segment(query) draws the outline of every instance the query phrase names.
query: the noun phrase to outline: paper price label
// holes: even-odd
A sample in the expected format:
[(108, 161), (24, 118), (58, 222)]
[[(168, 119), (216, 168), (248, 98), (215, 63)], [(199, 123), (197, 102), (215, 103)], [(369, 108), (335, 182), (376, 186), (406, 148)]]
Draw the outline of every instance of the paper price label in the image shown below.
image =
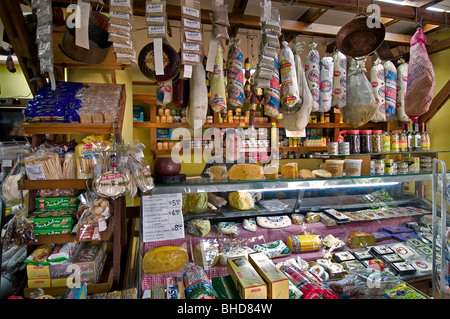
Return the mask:
[(184, 228), (184, 221), (182, 211), (182, 198), (181, 194), (159, 194), (157, 195), (143, 196), (141, 205), (142, 207), (142, 220), (143, 242), (149, 242), (174, 239), (185, 237)]

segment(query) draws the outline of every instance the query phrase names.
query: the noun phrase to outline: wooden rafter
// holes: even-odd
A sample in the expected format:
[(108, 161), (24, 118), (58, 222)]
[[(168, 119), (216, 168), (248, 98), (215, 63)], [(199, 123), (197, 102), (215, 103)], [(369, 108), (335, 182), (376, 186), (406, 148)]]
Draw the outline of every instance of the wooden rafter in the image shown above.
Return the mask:
[[(232, 11), (233, 16), (234, 15), (243, 15), (247, 6), (248, 2), (248, 0), (235, 0), (234, 3)], [(231, 29), (230, 34), (230, 38), (232, 38), (236, 36), (239, 28), (236, 26), (232, 26)]]
[[(416, 11), (417, 13), (417, 17), (422, 20), (422, 24), (430, 23), (432, 24), (445, 25), (445, 14), (441, 12), (430, 11), (423, 7), (417, 7), (405, 5), (405, 6), (382, 2), (375, 3), (380, 7), (382, 17), (408, 21), (416, 21)], [(297, 0), (292, 2), (295, 5), (299, 5), (303, 6), (328, 9), (352, 13), (356, 13), (357, 7), (359, 3), (359, 12), (374, 2), (371, 0), (323, 0), (319, 1), (315, 0)], [(271, 0), (274, 2), (281, 2), (285, 3), (287, 1), (279, 0)]]
[(1, 19), (9, 39), (31, 91), (33, 95), (36, 95), (37, 89), (43, 86), (46, 81), (40, 74), (39, 64), (37, 56), (37, 48), (34, 40), (32, 36), (28, 31), (26, 23), (19, 1), (15, 0), (2, 0), (0, 3), (0, 19)]

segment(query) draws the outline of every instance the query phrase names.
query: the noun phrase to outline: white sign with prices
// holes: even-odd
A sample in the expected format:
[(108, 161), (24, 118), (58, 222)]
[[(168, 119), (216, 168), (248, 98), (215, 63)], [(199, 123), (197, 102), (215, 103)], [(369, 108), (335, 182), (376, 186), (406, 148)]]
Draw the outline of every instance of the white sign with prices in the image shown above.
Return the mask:
[(176, 194), (161, 194), (142, 197), (142, 220), (143, 242), (149, 242), (167, 240), (181, 238), (185, 238), (184, 227), (184, 223), (182, 211), (182, 196), (180, 192)]

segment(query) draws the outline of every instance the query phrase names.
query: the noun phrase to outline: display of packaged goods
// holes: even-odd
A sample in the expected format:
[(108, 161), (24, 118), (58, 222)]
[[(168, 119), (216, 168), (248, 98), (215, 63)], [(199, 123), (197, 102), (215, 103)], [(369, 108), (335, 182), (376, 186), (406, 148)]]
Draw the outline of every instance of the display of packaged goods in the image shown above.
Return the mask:
[(79, 200), (77, 197), (50, 197), (46, 198), (36, 198), (35, 201), (35, 208), (42, 210), (53, 209), (57, 209), (55, 208), (61, 209), (78, 208)]
[(35, 230), (48, 229), (52, 229), (56, 228), (61, 229), (67, 229), (71, 230), (74, 225), (75, 219), (75, 212), (70, 210), (50, 211), (39, 211), (39, 210), (31, 213), (28, 217), (29, 220)]
[(252, 253), (248, 255), (248, 259), (250, 263), (258, 273), (265, 282), (267, 286), (267, 297), (270, 299), (289, 299), (289, 280), (287, 276), (279, 270), (271, 260), (266, 254), (261, 252), (257, 253)]
[(214, 277), (211, 280), (213, 287), (217, 293), (218, 297), (218, 299), (241, 299), (232, 279), (231, 276), (227, 275), (228, 276)]
[(228, 273), (231, 277), (242, 299), (267, 299), (267, 288), (266, 284), (263, 280), (258, 274), (246, 257), (233, 257), (227, 259), (227, 269)]
[(107, 241), (102, 241), (100, 242), (89, 242), (85, 243), (73, 261), (73, 264), (78, 265), (80, 269), (81, 281), (85, 280), (96, 284), (101, 274), (106, 257), (107, 253)]

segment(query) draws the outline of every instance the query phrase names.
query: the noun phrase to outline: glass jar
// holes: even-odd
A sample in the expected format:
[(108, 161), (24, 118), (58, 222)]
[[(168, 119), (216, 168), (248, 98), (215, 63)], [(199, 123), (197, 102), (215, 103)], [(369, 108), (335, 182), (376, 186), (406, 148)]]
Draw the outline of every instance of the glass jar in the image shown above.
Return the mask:
[(381, 153), (382, 151), (382, 130), (373, 130), (372, 133), (372, 153)]
[(404, 131), (403, 131), (399, 133), (399, 148), (400, 152), (407, 152), (408, 150), (408, 137), (406, 132)]
[(394, 130), (391, 134), (391, 152), (399, 152), (400, 148), (400, 135), (398, 131)]
[(382, 152), (390, 152), (391, 150), (391, 137), (389, 133), (390, 132), (384, 131), (382, 135)]
[(363, 153), (371, 153), (372, 149), (372, 130), (361, 130), (360, 133), (360, 152)]
[(349, 131), (345, 131), (344, 140), (345, 142), (349, 142), (350, 154), (359, 154), (360, 152), (360, 137), (359, 130), (347, 130)]

